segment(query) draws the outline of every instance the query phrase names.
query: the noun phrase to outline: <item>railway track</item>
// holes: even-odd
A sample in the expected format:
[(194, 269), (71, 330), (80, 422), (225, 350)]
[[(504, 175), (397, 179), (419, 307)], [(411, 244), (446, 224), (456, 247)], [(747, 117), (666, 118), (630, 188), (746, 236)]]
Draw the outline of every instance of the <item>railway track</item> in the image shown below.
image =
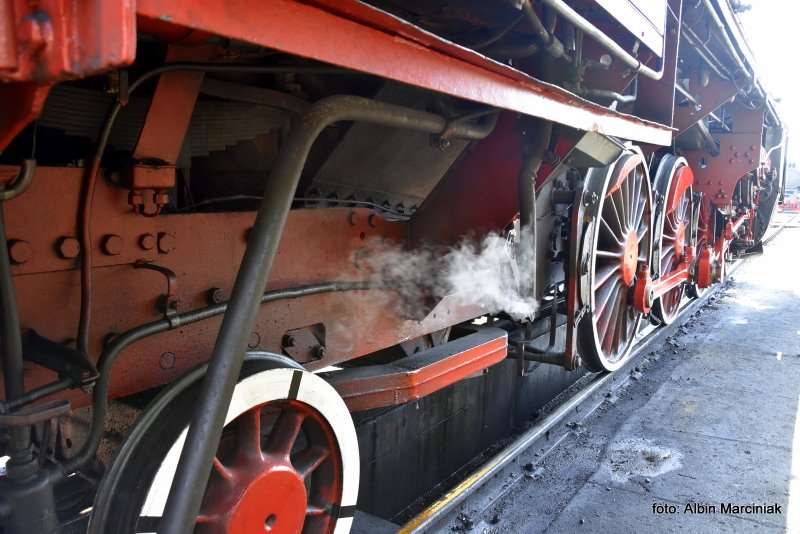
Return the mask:
[[(592, 413), (601, 405), (607, 393), (625, 385), (630, 378), (630, 373), (650, 350), (664, 341), (690, 320), (693, 314), (726, 287), (724, 283), (717, 285), (697, 298), (685, 300), (675, 321), (668, 325), (649, 324), (641, 329), (637, 336), (636, 346), (625, 364), (615, 372), (587, 375), (568, 388), (548, 404), (549, 409), (541, 415), (538, 422), (514, 439), (509, 444), (452, 488), (403, 525), (399, 532), (403, 534), (417, 534), (434, 531), (445, 525), (458, 513), (460, 506), (483, 488), (488, 481), (502, 473), (519, 456), (545, 439), (557, 428), (562, 425), (570, 414), (581, 412), (585, 418)], [(789, 217), (774, 226), (762, 242), (765, 246), (784, 230), (800, 220), (800, 215), (784, 214)], [(750, 257), (745, 257), (735, 261), (729, 266), (727, 276), (734, 274)], [(548, 445), (549, 449), (556, 448), (565, 435)]]

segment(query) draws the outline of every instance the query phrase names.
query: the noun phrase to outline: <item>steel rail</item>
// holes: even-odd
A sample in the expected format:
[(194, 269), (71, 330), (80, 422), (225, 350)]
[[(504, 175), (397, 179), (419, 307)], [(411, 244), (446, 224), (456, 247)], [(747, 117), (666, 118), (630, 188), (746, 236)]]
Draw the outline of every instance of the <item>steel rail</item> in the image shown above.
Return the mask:
[[(612, 373), (603, 373), (593, 376), (588, 384), (575, 394), (557, 407), (538, 423), (530, 428), (465, 479), (402, 526), (398, 532), (402, 534), (421, 534), (440, 522), (507, 465), (558, 424), (568, 415), (608, 384), (615, 376), (619, 376), (632, 366), (648, 349), (654, 343), (678, 329), (694, 312), (722, 289), (724, 284), (716, 284), (713, 289), (698, 297), (687, 302), (680, 311), (675, 322), (658, 327), (646, 327), (640, 333), (644, 338), (638, 342), (633, 352), (622, 368)], [(794, 218), (783, 223), (776, 231), (763, 241), (765, 244), (777, 236)], [(728, 276), (732, 275), (748, 258), (736, 260), (728, 271)]]

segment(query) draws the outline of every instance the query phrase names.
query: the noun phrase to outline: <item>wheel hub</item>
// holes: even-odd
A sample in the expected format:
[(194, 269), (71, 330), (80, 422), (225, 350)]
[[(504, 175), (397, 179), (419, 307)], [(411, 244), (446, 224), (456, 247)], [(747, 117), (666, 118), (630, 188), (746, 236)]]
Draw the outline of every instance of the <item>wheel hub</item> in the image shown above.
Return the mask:
[(630, 232), (625, 240), (622, 259), (622, 280), (625, 285), (630, 287), (634, 282), (638, 261), (639, 241), (635, 232)]
[(230, 479), (212, 480), (209, 484), (209, 491), (215, 498), (204, 509), (197, 523), (208, 527), (199, 529), (204, 532), (231, 534), (250, 534), (263, 532), (273, 534), (289, 534), (301, 531), (305, 520), (307, 496), (305, 485), (302, 478), (295, 470), (287, 459), (265, 454), (261, 462), (256, 461), (229, 469)]
[(304, 522), (306, 510), (306, 491), (302, 480), (290, 465), (282, 462), (270, 462), (267, 470), (249, 484), (244, 493), (229, 514), (230, 519), (227, 530), (228, 534), (244, 534), (264, 531), (273, 534), (293, 533), (301, 530)]

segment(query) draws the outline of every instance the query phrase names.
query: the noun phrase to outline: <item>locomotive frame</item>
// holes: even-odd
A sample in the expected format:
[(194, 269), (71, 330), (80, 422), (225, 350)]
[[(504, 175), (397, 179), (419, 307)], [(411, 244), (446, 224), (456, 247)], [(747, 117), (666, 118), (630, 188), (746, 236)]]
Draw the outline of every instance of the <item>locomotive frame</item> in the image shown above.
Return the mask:
[[(670, 323), (685, 292), (695, 295), (724, 278), (726, 259), (757, 249), (783, 189), (786, 130), (757, 77), (749, 51), (727, 0), (665, 1), (662, 19), (639, 9), (610, 14), (601, 2), (499, 2), (489, 10), (467, 0), (400, 3), (389, 0), (240, 0), (199, 4), (184, 0), (8, 1), (1, 4), (0, 214), (0, 282), (4, 399), (0, 405), (6, 461), (0, 513), (6, 532), (54, 532), (69, 510), (56, 505), (57, 488), (94, 464), (110, 399), (160, 389), (97, 487), (90, 532), (152, 528), (169, 534), (197, 530), (232, 532), (257, 526), (278, 531), (348, 531), (356, 502), (358, 463), (349, 411), (370, 410), (420, 398), (509, 358), (610, 372), (624, 363), (642, 319)], [(543, 303), (537, 317), (551, 319), (551, 347), (532, 348), (530, 321), (513, 320), (501, 311), (444, 296), (410, 317), (402, 296), (361, 262), (390, 241), (411, 249), (453, 246), (466, 237), (506, 232), (517, 224), (516, 240), (532, 243), (537, 275), (522, 286)], [(71, 412), (90, 405), (92, 422), (80, 448), (69, 443)], [(135, 505), (113, 497), (120, 487), (134, 487), (139, 476), (169, 484), (166, 494), (149, 485), (133, 492)], [(554, 344), (559, 315), (565, 320), (566, 345)], [(161, 451), (145, 470), (150, 448)], [(253, 195), (247, 176), (259, 176)]]

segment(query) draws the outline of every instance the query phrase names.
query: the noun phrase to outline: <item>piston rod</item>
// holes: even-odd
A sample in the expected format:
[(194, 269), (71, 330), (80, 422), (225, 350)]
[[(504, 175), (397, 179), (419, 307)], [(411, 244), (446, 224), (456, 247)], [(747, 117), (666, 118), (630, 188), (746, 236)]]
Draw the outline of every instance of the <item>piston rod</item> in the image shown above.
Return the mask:
[(233, 391), (241, 369), (249, 336), (256, 319), (260, 303), (298, 183), (311, 147), (318, 136), (327, 126), (340, 121), (358, 121), (437, 134), (447, 131), (450, 136), (473, 140), (484, 139), (493, 129), (498, 115), (494, 114), (480, 124), (452, 123), (438, 115), (354, 96), (337, 95), (325, 98), (312, 105), (307, 112), (294, 121), (285, 145), (267, 180), (265, 191), (233, 288), (230, 303), (224, 317), (198, 398), (193, 416), (170, 490), (159, 534), (189, 534), (193, 529), (205, 490)]

